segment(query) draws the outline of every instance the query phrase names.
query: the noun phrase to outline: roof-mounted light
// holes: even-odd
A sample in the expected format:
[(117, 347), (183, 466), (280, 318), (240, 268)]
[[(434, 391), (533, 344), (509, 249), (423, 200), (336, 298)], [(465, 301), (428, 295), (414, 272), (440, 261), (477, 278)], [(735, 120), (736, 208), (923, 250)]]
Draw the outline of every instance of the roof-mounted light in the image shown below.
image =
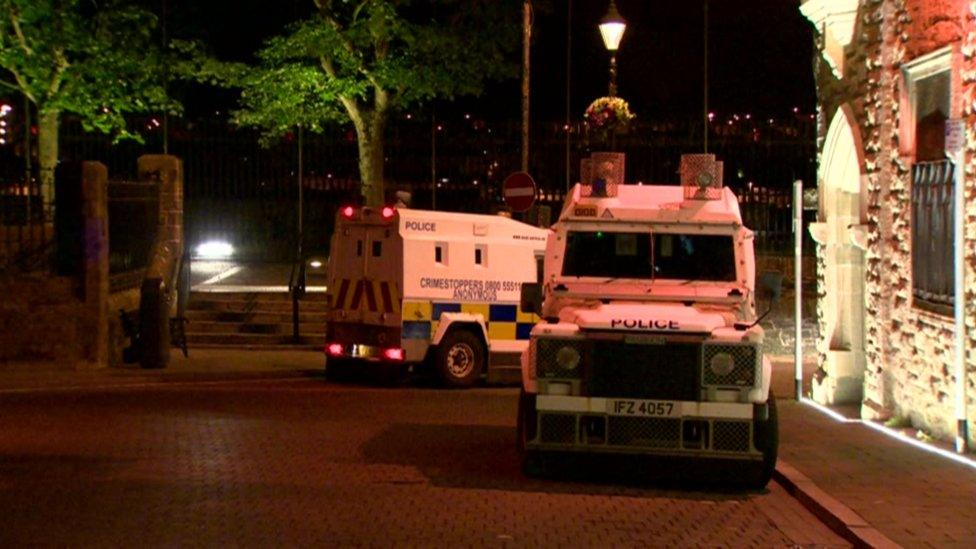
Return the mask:
[(387, 206), (382, 209), (381, 214), (382, 218), (386, 220), (392, 219), (395, 214), (395, 207)]
[(618, 187), (624, 183), (625, 155), (622, 153), (596, 152), (591, 154), (590, 158), (581, 160), (581, 175), (582, 180), (581, 197), (608, 198), (616, 197), (618, 193)]
[(355, 212), (355, 208), (352, 206), (344, 206), (346, 207), (342, 208), (341, 212), (344, 218), (351, 219), (354, 217)]
[(684, 199), (689, 200), (719, 200), (722, 196), (722, 190), (723, 162), (716, 160), (714, 154), (687, 154), (681, 156), (680, 170), (681, 184), (684, 190)]

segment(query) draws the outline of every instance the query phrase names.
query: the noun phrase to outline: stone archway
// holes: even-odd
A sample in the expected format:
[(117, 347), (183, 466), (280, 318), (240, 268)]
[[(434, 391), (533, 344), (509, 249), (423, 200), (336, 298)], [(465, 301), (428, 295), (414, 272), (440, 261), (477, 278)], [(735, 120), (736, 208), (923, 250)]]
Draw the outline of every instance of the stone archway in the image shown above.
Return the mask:
[(821, 298), (822, 330), (817, 347), (825, 357), (822, 373), (813, 382), (813, 396), (818, 402), (831, 404), (860, 403), (863, 397), (864, 372), (866, 363), (864, 350), (865, 280), (864, 239), (861, 165), (862, 152), (859, 131), (849, 105), (839, 108), (830, 125), (825, 141), (819, 176), (822, 222), (811, 225), (811, 232), (821, 248), (824, 270), (825, 295)]

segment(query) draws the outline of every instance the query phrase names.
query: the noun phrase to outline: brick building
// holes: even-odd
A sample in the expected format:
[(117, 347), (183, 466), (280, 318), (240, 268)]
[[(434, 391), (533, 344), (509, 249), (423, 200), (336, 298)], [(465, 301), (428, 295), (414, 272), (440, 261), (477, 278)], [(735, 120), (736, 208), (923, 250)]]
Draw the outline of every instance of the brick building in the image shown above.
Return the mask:
[[(818, 222), (810, 228), (817, 245), (818, 280), (819, 368), (814, 384), (814, 399), (824, 403), (860, 404), (862, 417), (903, 419), (941, 439), (953, 439), (968, 426), (969, 448), (973, 448), (973, 423), (976, 418), (976, 3), (962, 0), (804, 0), (799, 9), (815, 26), (818, 53), (813, 61), (818, 94), (819, 200)], [(962, 242), (962, 262), (956, 263), (956, 243)], [(958, 238), (957, 218), (961, 218), (962, 238)]]

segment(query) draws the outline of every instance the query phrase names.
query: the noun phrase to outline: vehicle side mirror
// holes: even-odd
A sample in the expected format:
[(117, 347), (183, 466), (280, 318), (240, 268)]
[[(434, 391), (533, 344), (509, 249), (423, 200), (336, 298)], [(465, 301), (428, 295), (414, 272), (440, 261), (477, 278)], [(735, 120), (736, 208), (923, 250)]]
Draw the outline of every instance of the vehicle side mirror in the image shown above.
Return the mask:
[(541, 316), (543, 297), (543, 293), (542, 284), (535, 282), (530, 283), (522, 283), (520, 297), (520, 310), (524, 313), (532, 313)]
[(775, 271), (767, 271), (760, 274), (758, 293), (761, 298), (770, 300), (771, 304), (776, 302), (781, 298), (782, 289), (783, 273)]

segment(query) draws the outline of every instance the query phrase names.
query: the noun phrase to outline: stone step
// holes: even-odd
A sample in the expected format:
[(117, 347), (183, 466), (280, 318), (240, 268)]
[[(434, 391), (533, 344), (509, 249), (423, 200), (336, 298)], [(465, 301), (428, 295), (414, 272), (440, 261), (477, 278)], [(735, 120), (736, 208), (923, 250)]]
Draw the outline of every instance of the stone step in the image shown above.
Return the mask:
[(516, 385), (521, 383), (521, 353), (503, 353), (497, 352), (490, 355), (490, 360), (486, 378), (487, 384), (510, 385)]
[(521, 367), (503, 366), (496, 366), (492, 365), (488, 369), (486, 383), (494, 385), (517, 385), (521, 383)]
[[(213, 301), (238, 301), (242, 300), (264, 302), (273, 302), (284, 301), (291, 302), (291, 295), (287, 292), (283, 291), (279, 292), (239, 292), (233, 291), (229, 292), (207, 291), (190, 291), (191, 302), (195, 299)], [(302, 302), (325, 302), (327, 293), (323, 292), (306, 292), (302, 298)]]
[(219, 333), (187, 333), (187, 340), (188, 346), (193, 347), (200, 345), (211, 345), (232, 348), (265, 348), (269, 346), (295, 346), (303, 348), (311, 348), (320, 349), (324, 346), (325, 338), (325, 333), (303, 333), (298, 343), (294, 342), (290, 333), (286, 334)]
[[(209, 311), (232, 312), (272, 312), (277, 313), (292, 312), (292, 301), (266, 301), (236, 300), (215, 300), (195, 298), (190, 298), (187, 310), (198, 311), (202, 310)], [(324, 313), (329, 310), (327, 304), (323, 301), (308, 301), (302, 300), (299, 304), (299, 311)]]
[[(191, 318), (185, 329), (187, 334), (231, 333), (254, 334), (291, 334), (294, 326), (289, 322), (262, 323), (254, 322), (228, 322), (206, 321), (196, 321)], [(300, 333), (321, 333), (324, 328), (324, 323), (309, 323), (300, 323)]]
[[(272, 312), (254, 311), (248, 312), (201, 310), (187, 309), (186, 318), (192, 322), (204, 322), (211, 321), (218, 322), (255, 323), (259, 324), (276, 323), (292, 323), (292, 312)], [(325, 324), (328, 315), (323, 312), (307, 312), (302, 306), (299, 316), (299, 321), (303, 324)]]
[(323, 365), (324, 363), (324, 354), (322, 345), (316, 344), (225, 344), (203, 343), (193, 343), (188, 346), (193, 349), (223, 349), (271, 351), (310, 351), (323, 352)]

